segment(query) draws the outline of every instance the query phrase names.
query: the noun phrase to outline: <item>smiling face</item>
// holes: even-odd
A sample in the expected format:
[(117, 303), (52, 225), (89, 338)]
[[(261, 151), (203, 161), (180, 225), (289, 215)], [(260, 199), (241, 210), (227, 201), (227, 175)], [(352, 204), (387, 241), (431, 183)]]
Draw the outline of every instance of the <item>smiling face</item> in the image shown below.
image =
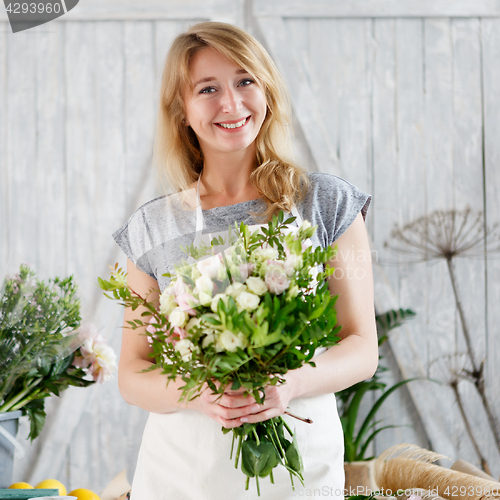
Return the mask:
[(207, 47), (196, 52), (191, 62), (189, 71), (192, 88), (188, 88), (184, 93), (185, 109), (185, 124), (191, 126), (197, 137), (205, 158), (211, 155), (247, 152), (249, 148), (255, 149), (255, 141), (266, 115), (267, 106), (264, 93), (252, 75), (214, 49)]

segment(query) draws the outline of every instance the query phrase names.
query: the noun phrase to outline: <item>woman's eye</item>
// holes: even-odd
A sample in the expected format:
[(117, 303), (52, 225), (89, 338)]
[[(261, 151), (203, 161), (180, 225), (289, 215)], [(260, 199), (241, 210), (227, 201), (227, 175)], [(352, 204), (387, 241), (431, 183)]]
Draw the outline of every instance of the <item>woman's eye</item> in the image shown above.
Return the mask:
[(240, 83), (241, 86), (247, 86), (251, 84), (255, 83), (253, 79), (249, 78), (244, 78)]
[(211, 93), (215, 92), (215, 88), (213, 87), (206, 87), (202, 89), (201, 88), (200, 94), (207, 93)]

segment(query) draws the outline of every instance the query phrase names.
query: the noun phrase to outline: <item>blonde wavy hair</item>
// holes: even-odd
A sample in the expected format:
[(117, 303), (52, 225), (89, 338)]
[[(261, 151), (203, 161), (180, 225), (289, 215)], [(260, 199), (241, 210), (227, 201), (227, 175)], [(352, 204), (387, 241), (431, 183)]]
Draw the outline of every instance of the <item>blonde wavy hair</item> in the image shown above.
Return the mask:
[(262, 215), (263, 219), (269, 219), (281, 210), (288, 210), (304, 196), (309, 184), (305, 171), (296, 164), (289, 155), (292, 145), (289, 131), (291, 123), (291, 108), (288, 93), (282, 77), (268, 53), (256, 40), (244, 31), (230, 24), (215, 22), (202, 22), (193, 26), (175, 39), (168, 54), (162, 76), (159, 105), (159, 111), (154, 151), (154, 161), (161, 175), (165, 177), (170, 185), (179, 191), (186, 190), (199, 176), (203, 167), (203, 154), (195, 134), (191, 128), (183, 124), (185, 113), (183, 94), (191, 85), (189, 74), (190, 63), (195, 53), (203, 48), (211, 47), (251, 74), (265, 93), (267, 105), (267, 113), (256, 140), (256, 151), (255, 166), (251, 174), (250, 182), (261, 194), (268, 207)]

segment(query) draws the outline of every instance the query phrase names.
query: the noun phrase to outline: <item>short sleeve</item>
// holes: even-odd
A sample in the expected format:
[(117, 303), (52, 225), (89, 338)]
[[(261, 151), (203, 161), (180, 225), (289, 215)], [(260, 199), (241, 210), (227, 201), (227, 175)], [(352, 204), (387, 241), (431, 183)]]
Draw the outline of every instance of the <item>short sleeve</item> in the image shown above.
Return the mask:
[(144, 220), (142, 212), (138, 211), (119, 229), (112, 234), (113, 238), (130, 260), (135, 264), (137, 268), (144, 272), (153, 278), (156, 278), (150, 263), (147, 257), (147, 252), (144, 250), (145, 246), (145, 241), (148, 237), (148, 233), (146, 221)]
[(322, 173), (308, 173), (311, 184), (303, 202), (304, 217), (313, 224), (318, 226), (317, 235), (323, 247), (329, 246), (345, 233), (360, 212), (365, 220), (371, 200), (371, 196), (342, 178), (333, 175)]
[(192, 243), (196, 230), (196, 214), (193, 208), (193, 189), (184, 192), (161, 197), (146, 203), (137, 210), (123, 226), (113, 233), (113, 238), (131, 261), (142, 271), (159, 281), (164, 273), (171, 270), (173, 262), (180, 260), (184, 255), (180, 248)]

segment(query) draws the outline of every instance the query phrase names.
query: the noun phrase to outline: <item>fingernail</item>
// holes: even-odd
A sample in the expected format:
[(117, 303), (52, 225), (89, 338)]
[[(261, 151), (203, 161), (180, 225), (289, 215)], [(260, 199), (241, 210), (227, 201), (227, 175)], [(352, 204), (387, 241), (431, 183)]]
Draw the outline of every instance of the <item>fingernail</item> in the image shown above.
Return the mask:
[(247, 417), (243, 417), (239, 419), (241, 420), (240, 421), (245, 423), (248, 422), (248, 418)]

